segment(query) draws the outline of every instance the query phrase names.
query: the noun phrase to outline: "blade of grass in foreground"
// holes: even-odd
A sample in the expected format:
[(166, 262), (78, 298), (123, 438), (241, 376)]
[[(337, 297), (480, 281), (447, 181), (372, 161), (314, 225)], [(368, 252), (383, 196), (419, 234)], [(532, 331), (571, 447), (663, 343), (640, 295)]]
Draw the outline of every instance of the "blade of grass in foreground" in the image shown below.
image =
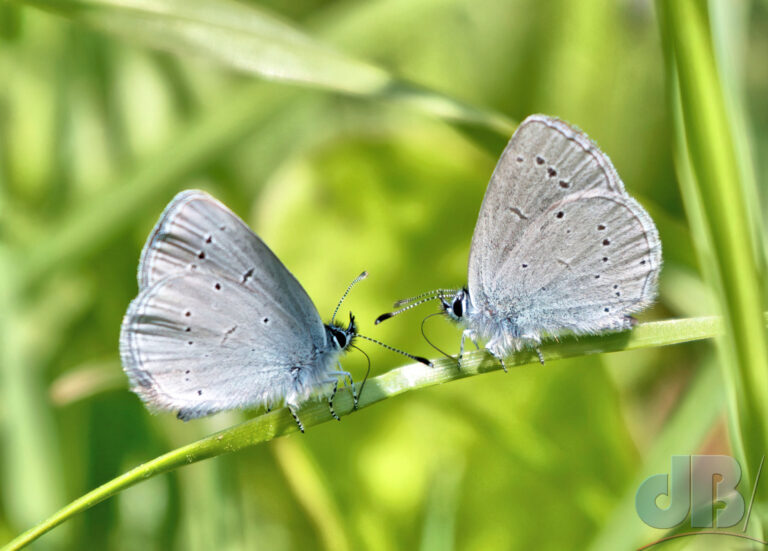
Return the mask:
[[(176, 468), (219, 455), (230, 453), (298, 430), (288, 411), (284, 408), (247, 421), (167, 453), (135, 468), (80, 497), (47, 519), (8, 543), (1, 551), (19, 550), (68, 519), (119, 492), (149, 478)], [(717, 316), (655, 322), (638, 325), (633, 331), (578, 339), (566, 339), (558, 343), (550, 343), (542, 347), (545, 359), (549, 361), (584, 355), (669, 345), (711, 338), (722, 334), (724, 324)], [(433, 368), (417, 363), (394, 369), (368, 381), (360, 399), (360, 409), (403, 393), (497, 370), (501, 367), (481, 350), (465, 354), (461, 370), (450, 359), (435, 360)], [(321, 401), (306, 404), (298, 413), (307, 428), (331, 420), (327, 404)], [(535, 352), (519, 353), (506, 361), (508, 367), (530, 364), (539, 365)], [(340, 392), (335, 401), (335, 410), (341, 416), (352, 413), (352, 401), (348, 392)]]
[[(750, 184), (741, 179), (746, 170), (740, 169), (732, 135), (733, 131), (714, 54), (706, 1), (680, 0), (673, 2), (657, 2), (668, 65), (672, 104), (677, 113), (678, 130), (685, 145), (678, 146), (678, 163), (690, 164), (694, 185), (680, 184), (688, 212), (696, 212), (697, 223), (692, 225), (697, 244), (707, 244), (711, 250), (700, 252), (704, 274), (710, 287), (717, 290), (719, 303), (725, 322), (725, 338), (718, 341), (730, 416), (732, 445), (745, 472), (745, 479), (752, 482), (768, 442), (768, 346), (761, 315), (765, 302), (762, 280), (766, 268), (755, 253), (763, 248), (755, 245), (746, 198), (756, 196), (756, 192), (745, 189)], [(755, 511), (759, 520), (749, 526), (765, 530), (765, 510), (768, 506), (768, 495), (758, 493)]]

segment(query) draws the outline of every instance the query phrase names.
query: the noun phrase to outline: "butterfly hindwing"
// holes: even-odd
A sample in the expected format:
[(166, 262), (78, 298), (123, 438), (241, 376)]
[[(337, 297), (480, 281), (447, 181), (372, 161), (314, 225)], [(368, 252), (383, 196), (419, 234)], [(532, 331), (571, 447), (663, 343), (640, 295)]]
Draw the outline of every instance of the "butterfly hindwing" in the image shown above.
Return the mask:
[(479, 310), (490, 309), (501, 319), (512, 318), (521, 335), (538, 337), (541, 332), (556, 334), (566, 331), (578, 333), (591, 333), (628, 327), (628, 316), (648, 306), (654, 300), (661, 259), (661, 246), (656, 229), (649, 215), (635, 200), (625, 195), (594, 190), (569, 195), (554, 204), (532, 219), (509, 254), (505, 256), (482, 295), (473, 297)]
[(123, 321), (120, 339), (121, 359), (134, 389), (151, 408), (165, 410), (179, 410), (182, 418), (200, 417), (221, 410), (293, 399), (297, 392), (327, 378), (321, 355), (325, 349), (309, 338), (295, 338), (304, 332), (303, 321), (298, 319), (265, 290), (248, 289), (239, 283), (216, 275), (192, 272), (168, 276), (143, 289), (130, 306)]

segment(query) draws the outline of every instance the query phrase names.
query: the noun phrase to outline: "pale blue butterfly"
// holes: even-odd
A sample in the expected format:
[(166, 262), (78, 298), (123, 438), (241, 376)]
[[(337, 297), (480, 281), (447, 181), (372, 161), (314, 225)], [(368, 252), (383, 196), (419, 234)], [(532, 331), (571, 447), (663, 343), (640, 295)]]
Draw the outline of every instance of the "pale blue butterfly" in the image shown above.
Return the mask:
[(376, 324), (430, 300), (440, 300), (443, 313), (463, 327), (459, 357), (460, 366), (465, 339), (486, 341), (486, 349), (505, 367), (503, 359), (512, 352), (533, 347), (543, 364), (543, 355), (538, 348), (543, 338), (569, 334), (592, 334), (629, 329), (635, 322), (631, 316), (649, 306), (655, 298), (661, 262), (661, 245), (655, 225), (643, 207), (625, 192), (624, 186), (609, 158), (582, 132), (557, 118), (532, 114), (521, 123), (499, 159), (483, 199), (471, 244), (467, 286), (460, 289), (440, 289), (394, 303), (399, 310), (378, 317)]
[(302, 433), (304, 428), (296, 413), (301, 402), (327, 393), (330, 413), (338, 419), (332, 405), (339, 377), (352, 378), (337, 361), (358, 336), (425, 363), (429, 362), (359, 334), (351, 312), (347, 327), (335, 323), (336, 313), (353, 285), (368, 275), (364, 272), (346, 289), (329, 324), (324, 324), (306, 291), (267, 246), (247, 225), (224, 205), (203, 191), (190, 190), (178, 194), (167, 206), (145, 244), (138, 269), (139, 295), (130, 305), (122, 323), (120, 339), (120, 357), (133, 389), (152, 410), (177, 410), (179, 419), (188, 420), (228, 409), (286, 404)]

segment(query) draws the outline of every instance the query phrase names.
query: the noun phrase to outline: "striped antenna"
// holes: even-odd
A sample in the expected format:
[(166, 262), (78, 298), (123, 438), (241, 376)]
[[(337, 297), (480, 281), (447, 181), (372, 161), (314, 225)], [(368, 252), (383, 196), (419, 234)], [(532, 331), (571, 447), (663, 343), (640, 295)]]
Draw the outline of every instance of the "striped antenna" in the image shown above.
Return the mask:
[(364, 271), (351, 282), (342, 296), (335, 310), (331, 319), (331, 325), (333, 324), (336, 316), (343, 302), (353, 287), (362, 280), (368, 277), (368, 271)]
[(375, 339), (362, 335), (358, 333), (356, 336), (377, 344), (391, 351), (398, 353), (407, 357), (411, 359), (432, 367), (434, 366), (431, 361), (425, 358), (413, 355), (396, 348), (395, 348)]
[[(445, 290), (442, 289), (420, 295), (426, 297), (420, 299), (417, 297), (413, 297), (414, 302), (412, 302), (406, 306), (394, 311), (380, 315), (375, 321), (375, 325), (420, 305), (426, 302), (437, 299), (441, 299), (441, 300), (458, 292), (458, 290)], [(404, 299), (405, 302), (412, 299)]]
[(404, 299), (399, 300), (394, 303), (394, 307), (398, 308), (425, 297), (429, 297), (435, 295), (440, 295), (447, 296), (452, 295), (458, 292), (458, 290), (446, 289), (438, 289), (423, 293), (416, 296)]

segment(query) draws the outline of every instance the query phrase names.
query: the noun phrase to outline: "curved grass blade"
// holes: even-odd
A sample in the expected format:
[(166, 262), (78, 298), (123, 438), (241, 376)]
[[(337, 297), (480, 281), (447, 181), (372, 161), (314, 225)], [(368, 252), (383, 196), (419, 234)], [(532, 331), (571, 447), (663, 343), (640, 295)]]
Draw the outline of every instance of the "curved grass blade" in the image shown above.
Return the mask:
[[(4, 546), (0, 551), (11, 551), (21, 549), (55, 527), (77, 514), (131, 486), (156, 475), (215, 456), (234, 452), (298, 430), (290, 414), (284, 408), (254, 418), (153, 459), (85, 494)], [(558, 343), (550, 343), (541, 347), (547, 361), (586, 355), (662, 346), (713, 338), (723, 333), (723, 321), (715, 316), (645, 323), (628, 332), (575, 339), (565, 339)], [(465, 354), (460, 370), (451, 359), (433, 360), (435, 367), (431, 368), (420, 363), (411, 364), (395, 369), (369, 380), (358, 405), (361, 409), (403, 393), (481, 374), (501, 370), (500, 365), (482, 350)], [(299, 414), (306, 428), (332, 420), (326, 404), (320, 400), (303, 406)], [(505, 361), (507, 366), (540, 365), (536, 352), (523, 352)], [(348, 393), (340, 393), (335, 399), (335, 410), (341, 417), (353, 411), (352, 399)]]
[(21, 3), (51, 11), (105, 31), (151, 47), (185, 56), (202, 57), (223, 66), (274, 81), (285, 82), (343, 94), (404, 103), (432, 116), (454, 121), (476, 124), (496, 130), (505, 137), (511, 135), (515, 125), (503, 115), (478, 108), (446, 95), (400, 79), (380, 67), (346, 54), (269, 13), (252, 5), (219, 0), (17, 0)]

